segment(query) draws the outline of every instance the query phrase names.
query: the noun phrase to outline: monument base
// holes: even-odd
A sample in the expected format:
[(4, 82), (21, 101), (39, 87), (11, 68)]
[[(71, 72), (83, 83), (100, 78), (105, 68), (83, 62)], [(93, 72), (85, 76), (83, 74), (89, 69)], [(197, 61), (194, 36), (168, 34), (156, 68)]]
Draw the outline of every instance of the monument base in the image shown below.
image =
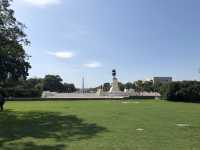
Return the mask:
[(118, 81), (118, 79), (114, 77), (113, 79), (112, 86), (113, 87), (111, 87), (109, 92), (111, 93), (116, 92), (121, 92), (119, 88)]
[(107, 95), (113, 97), (118, 96), (123, 97), (127, 97), (129, 95), (127, 93), (120, 91), (115, 91), (111, 92), (108, 92)]

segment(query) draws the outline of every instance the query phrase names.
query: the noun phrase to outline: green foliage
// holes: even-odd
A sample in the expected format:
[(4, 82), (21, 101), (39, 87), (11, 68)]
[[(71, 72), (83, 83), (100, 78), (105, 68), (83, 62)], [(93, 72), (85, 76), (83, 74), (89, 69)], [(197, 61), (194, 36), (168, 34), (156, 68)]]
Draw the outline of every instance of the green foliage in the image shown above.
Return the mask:
[(155, 90), (154, 89), (153, 81), (145, 81), (143, 84), (143, 90), (147, 92), (151, 92)]
[(63, 84), (64, 88), (63, 92), (72, 93), (76, 91), (75, 85), (73, 84), (65, 83)]
[(41, 78), (31, 78), (29, 79), (28, 79), (24, 81), (23, 82), (24, 88), (30, 88), (41, 89), (42, 91), (43, 87), (43, 79)]
[[(145, 92), (143, 91), (150, 92), (156, 91), (154, 86), (153, 81), (145, 81), (139, 80), (137, 81), (133, 82), (135, 83), (128, 82), (124, 84), (124, 83), (119, 82), (118, 84), (121, 91), (124, 91), (124, 89), (134, 89), (139, 92)], [(103, 90), (105, 91), (109, 91), (109, 90), (111, 86), (111, 84), (109, 83), (104, 83), (103, 86)], [(100, 88), (101, 88), (101, 86), (97, 87)], [(160, 89), (159, 87), (158, 89)]]
[(175, 101), (185, 101), (190, 102), (195, 101), (200, 102), (200, 82), (196, 81), (183, 81), (181, 82), (173, 82), (166, 84), (165, 84), (161, 87), (160, 92), (162, 96), (163, 99)]
[(103, 86), (103, 91), (109, 92), (108, 91), (110, 90), (111, 86), (111, 84), (109, 83), (104, 83)]
[(32, 78), (33, 79), (23, 80), (15, 81), (11, 80), (7, 80), (4, 84), (0, 91), (5, 97), (40, 97), (43, 90), (43, 81), (42, 79)]
[(155, 91), (155, 88), (153, 84), (153, 81), (145, 81), (139, 80), (134, 82), (136, 91), (141, 92), (145, 92), (143, 91), (147, 92), (150, 92)]
[(64, 83), (63, 85), (61, 77), (57, 75), (46, 75), (44, 79), (42, 78), (32, 78), (25, 80), (20, 80), (16, 81), (12, 80), (7, 80), (2, 87), (1, 91), (0, 89), (0, 94), (2, 93), (7, 97), (11, 97), (9, 96), (16, 97), (40, 97), (43, 90), (46, 90), (54, 92), (64, 92), (71, 93), (76, 91), (74, 84)]
[(25, 52), (23, 46), (28, 44), (29, 42), (26, 37), (26, 35), (23, 30), (25, 27), (22, 23), (18, 22), (14, 16), (14, 11), (9, 7), (10, 5), (10, 0), (2, 0), (4, 1), (0, 1), (0, 84), (3, 85), (4, 83), (8, 78), (14, 81), (19, 79), (21, 78), (25, 79), (28, 75), (28, 71), (31, 67), (28, 61), (28, 56)]
[(63, 89), (62, 85), (61, 81), (62, 83), (62, 78), (61, 80), (60, 76), (46, 75), (44, 79), (44, 87), (43, 87), (45, 91), (61, 91)]
[(125, 87), (125, 85), (123, 83), (119, 82), (118, 85), (120, 90), (123, 91), (124, 91)]
[(62, 79), (59, 75), (46, 75), (44, 79), (44, 87), (43, 87), (45, 91), (58, 92), (62, 92), (64, 87), (63, 88)]
[(135, 84), (130, 82), (126, 82), (128, 83), (124, 84), (125, 88), (128, 89), (135, 89)]
[(153, 85), (154, 91), (156, 92), (160, 92), (161, 89), (163, 85), (162, 83), (157, 83)]
[(43, 89), (44, 91), (59, 92), (66, 92), (71, 93), (75, 91), (76, 91), (76, 89), (74, 85), (75, 84), (62, 83), (63, 80), (62, 79), (59, 75), (46, 75), (44, 79), (43, 80)]
[(143, 90), (143, 81), (141, 80), (136, 81), (134, 83), (136, 88), (134, 89), (138, 92), (144, 91)]
[(23, 98), (34, 97), (40, 97), (42, 93), (42, 91), (38, 89), (29, 89), (19, 88), (13, 87), (15, 88), (0, 88), (0, 94), (4, 96), (5, 97), (18, 97), (22, 98), (25, 97)]

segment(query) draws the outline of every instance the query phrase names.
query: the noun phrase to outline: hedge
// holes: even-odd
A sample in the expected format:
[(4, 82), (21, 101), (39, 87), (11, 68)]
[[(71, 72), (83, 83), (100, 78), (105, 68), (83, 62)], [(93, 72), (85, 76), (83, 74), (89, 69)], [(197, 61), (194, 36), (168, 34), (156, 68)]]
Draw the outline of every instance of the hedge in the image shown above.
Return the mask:
[(37, 89), (23, 89), (19, 88), (21, 89), (17, 88), (0, 88), (0, 94), (4, 96), (5, 97), (19, 97), (23, 98), (24, 96), (24, 98), (29, 97), (41, 97), (42, 91)]
[(160, 92), (162, 96), (163, 99), (174, 101), (194, 102), (200, 102), (200, 82), (196, 81), (180, 81), (178, 82), (174, 82), (167, 84), (163, 85), (160, 90)]

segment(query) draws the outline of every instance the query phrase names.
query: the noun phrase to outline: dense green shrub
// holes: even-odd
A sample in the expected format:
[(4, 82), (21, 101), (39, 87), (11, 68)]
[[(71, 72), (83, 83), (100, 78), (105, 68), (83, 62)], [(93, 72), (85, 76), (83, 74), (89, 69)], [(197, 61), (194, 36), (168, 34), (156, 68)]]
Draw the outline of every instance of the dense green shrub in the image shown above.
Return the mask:
[(64, 92), (71, 93), (76, 91), (75, 85), (73, 84), (65, 83), (61, 82), (64, 80), (58, 75), (46, 75), (44, 79), (43, 80), (43, 89), (44, 91), (59, 92)]
[(196, 81), (180, 81), (178, 82), (173, 82), (166, 84), (165, 84), (160, 88), (160, 92), (162, 96), (162, 98), (168, 100), (177, 101), (194, 102), (192, 101), (200, 102), (200, 82)]
[(30, 89), (14, 88), (0, 88), (0, 94), (4, 96), (5, 97), (19, 97), (21, 98), (26, 97), (24, 98), (33, 97), (41, 97), (42, 91), (38, 89)]

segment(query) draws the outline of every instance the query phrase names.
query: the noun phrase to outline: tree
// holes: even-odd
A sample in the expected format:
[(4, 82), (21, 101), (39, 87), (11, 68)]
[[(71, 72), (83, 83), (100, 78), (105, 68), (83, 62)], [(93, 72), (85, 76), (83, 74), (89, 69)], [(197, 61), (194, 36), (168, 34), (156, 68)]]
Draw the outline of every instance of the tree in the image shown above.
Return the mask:
[(71, 83), (70, 84), (68, 83), (64, 83), (63, 87), (64, 85), (64, 91), (62, 92), (72, 93), (76, 91), (75, 85)]
[(191, 102), (195, 101), (196, 102), (200, 102), (199, 100), (200, 98), (200, 82), (196, 81), (181, 81), (177, 82), (172, 82), (167, 84), (163, 84), (160, 91), (163, 99), (175, 101), (182, 101)]
[(120, 91), (124, 91), (125, 87), (123, 83), (119, 82), (118, 84)]
[(135, 89), (135, 85), (133, 83), (129, 82), (128, 82), (124, 85), (126, 89)]
[(147, 92), (151, 92), (155, 90), (154, 89), (153, 81), (145, 81), (143, 84), (143, 90)]
[(136, 91), (141, 92), (145, 92), (143, 91), (150, 92), (155, 91), (155, 88), (152, 80), (150, 81), (145, 81), (139, 80), (134, 82)]
[(28, 79), (24, 81), (23, 80), (24, 88), (30, 89), (31, 88), (43, 90), (43, 79), (41, 78), (31, 78), (29, 79)]
[(141, 92), (143, 91), (143, 81), (141, 80), (136, 81), (134, 82), (136, 89), (136, 91)]
[(44, 88), (43, 86), (44, 90), (45, 91), (58, 92), (62, 92), (64, 89), (64, 87), (62, 83), (63, 80), (62, 79), (59, 75), (46, 75), (44, 79)]
[(103, 91), (107, 91), (106, 92), (110, 90), (111, 86), (111, 84), (109, 83), (104, 83), (103, 86)]
[(11, 0), (0, 0), (0, 83), (3, 85), (8, 78), (11, 80), (15, 81), (21, 78), (25, 79), (28, 75), (28, 71), (31, 67), (29, 61), (28, 63), (29, 56), (25, 53), (24, 46), (28, 45), (30, 42), (27, 40), (26, 35), (23, 30), (24, 30), (25, 26), (14, 17), (14, 11), (10, 8), (10, 4)]
[(162, 83), (154, 83), (153, 87), (155, 92), (160, 92), (161, 89), (163, 85)]

